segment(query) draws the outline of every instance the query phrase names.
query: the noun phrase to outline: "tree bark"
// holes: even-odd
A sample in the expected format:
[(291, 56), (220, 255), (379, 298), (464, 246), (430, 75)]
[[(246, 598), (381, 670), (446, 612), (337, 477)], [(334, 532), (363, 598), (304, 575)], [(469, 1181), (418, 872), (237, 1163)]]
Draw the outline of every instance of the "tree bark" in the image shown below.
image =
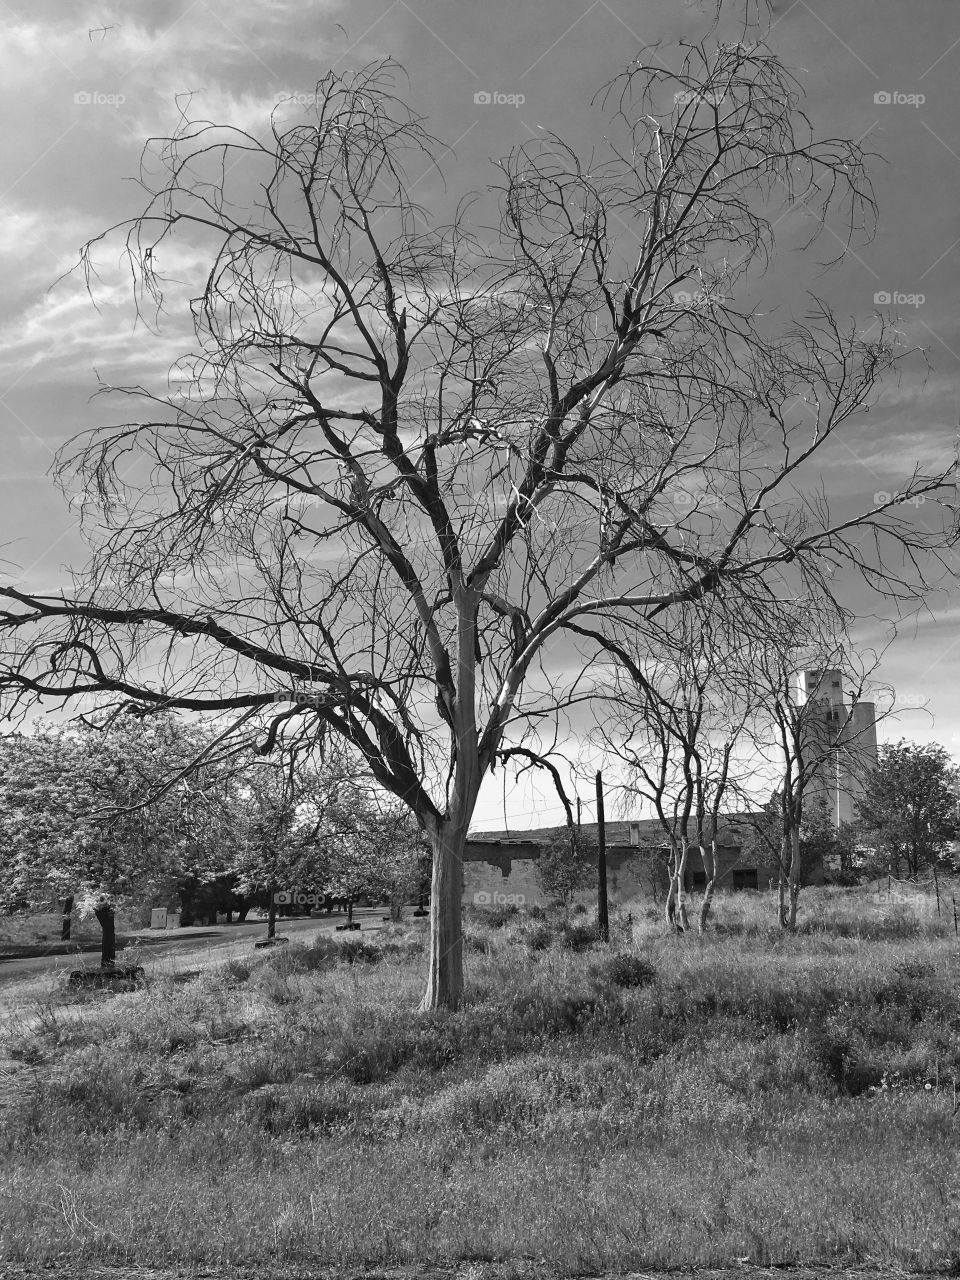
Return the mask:
[(463, 988), (462, 923), (463, 854), (466, 837), (466, 827), (442, 821), (431, 835), (433, 850), (433, 865), (430, 910), (429, 966), (426, 990), (420, 1006), (421, 1012), (458, 1008), (462, 1000)]
[(598, 913), (597, 924), (600, 941), (609, 942), (609, 916), (607, 878), (605, 820), (602, 774), (598, 769), (596, 776), (597, 817), (598, 825)]
[(799, 826), (795, 825), (783, 834), (781, 845), (779, 886), (778, 887), (778, 916), (781, 927), (790, 930), (795, 929), (800, 888), (801, 855)]
[(716, 880), (717, 861), (715, 845), (712, 839), (709, 843), (705, 841), (701, 842), (700, 847), (706, 878), (704, 893), (700, 908), (698, 922), (698, 932), (700, 936), (704, 934), (712, 904)]
[(108, 905), (97, 908), (94, 914), (102, 930), (101, 951), (101, 967), (106, 969), (116, 964), (115, 912), (113, 906)]
[(685, 932), (689, 927), (689, 923), (686, 904), (685, 878), (688, 856), (688, 846), (685, 839), (679, 858), (676, 878), (677, 882), (676, 893), (675, 918), (676, 927), (678, 932)]

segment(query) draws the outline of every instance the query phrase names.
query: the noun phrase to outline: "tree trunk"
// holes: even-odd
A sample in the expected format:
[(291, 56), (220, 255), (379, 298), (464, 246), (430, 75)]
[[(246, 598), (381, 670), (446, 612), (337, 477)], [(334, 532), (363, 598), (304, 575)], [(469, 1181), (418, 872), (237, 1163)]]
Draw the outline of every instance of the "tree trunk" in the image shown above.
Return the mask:
[(112, 967), (116, 962), (115, 912), (113, 906), (108, 905), (97, 908), (94, 914), (102, 930), (101, 953), (101, 967), (106, 968)]
[(700, 850), (706, 876), (706, 882), (698, 920), (698, 932), (700, 936), (704, 934), (712, 904), (716, 879), (717, 860), (714, 841), (700, 843)]
[(800, 887), (801, 855), (799, 826), (795, 826), (783, 834), (781, 846), (778, 903), (778, 916), (781, 927), (790, 930), (795, 928)]
[(604, 804), (602, 773), (598, 769), (596, 776), (597, 817), (598, 825), (598, 910), (597, 925), (600, 941), (609, 942), (609, 919)]
[(74, 896), (70, 895), (63, 900), (62, 908), (61, 941), (69, 941), (71, 937), (71, 920), (74, 903)]
[(268, 917), (268, 929), (267, 936), (268, 940), (273, 939), (276, 933), (276, 905), (275, 898), (276, 890), (275, 883), (271, 882), (269, 886)]
[(685, 932), (689, 926), (686, 903), (685, 877), (688, 855), (688, 848), (685, 840), (680, 856), (677, 871), (677, 876), (675, 921), (678, 932)]
[(796, 924), (798, 902), (801, 886), (801, 849), (799, 828), (797, 825), (792, 832), (791, 845), (791, 859), (789, 875), (789, 909), (788, 926), (791, 930), (795, 930)]
[(426, 991), (420, 1006), (421, 1012), (458, 1008), (462, 1000), (463, 988), (462, 923), (463, 854), (466, 837), (466, 826), (443, 821), (431, 835), (433, 850), (433, 868), (431, 885), (429, 967)]

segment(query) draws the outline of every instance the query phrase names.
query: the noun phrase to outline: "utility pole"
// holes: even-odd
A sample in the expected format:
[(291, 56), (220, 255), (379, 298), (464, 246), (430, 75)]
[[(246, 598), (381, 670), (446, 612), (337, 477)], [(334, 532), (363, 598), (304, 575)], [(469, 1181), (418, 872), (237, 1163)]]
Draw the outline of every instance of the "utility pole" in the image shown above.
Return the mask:
[(596, 785), (598, 836), (598, 935), (603, 942), (609, 942), (609, 926), (606, 857), (605, 823), (602, 774), (599, 769), (596, 774)]

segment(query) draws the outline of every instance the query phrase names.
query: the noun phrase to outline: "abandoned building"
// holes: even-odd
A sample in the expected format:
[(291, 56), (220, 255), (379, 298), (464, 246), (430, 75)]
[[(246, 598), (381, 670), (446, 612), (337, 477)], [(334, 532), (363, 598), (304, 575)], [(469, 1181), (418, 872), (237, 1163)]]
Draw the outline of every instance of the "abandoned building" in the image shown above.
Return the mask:
[[(478, 906), (545, 904), (550, 899), (539, 872), (541, 852), (569, 838), (569, 828), (561, 826), (525, 831), (506, 831), (470, 835), (464, 857), (463, 903)], [(640, 901), (661, 902), (666, 895), (668, 848), (666, 835), (657, 819), (606, 822), (606, 856), (609, 899), (614, 905)], [(755, 814), (740, 814), (724, 819), (717, 832), (718, 891), (767, 889), (775, 880), (779, 869), (775, 855), (758, 833)], [(694, 893), (702, 890), (707, 880), (699, 848), (689, 848), (685, 887)], [(591, 823), (578, 828), (588, 848), (597, 849), (597, 824)], [(818, 865), (808, 868), (805, 878), (808, 883), (822, 883), (824, 869)], [(587, 885), (573, 896), (586, 901), (595, 897), (595, 887)]]

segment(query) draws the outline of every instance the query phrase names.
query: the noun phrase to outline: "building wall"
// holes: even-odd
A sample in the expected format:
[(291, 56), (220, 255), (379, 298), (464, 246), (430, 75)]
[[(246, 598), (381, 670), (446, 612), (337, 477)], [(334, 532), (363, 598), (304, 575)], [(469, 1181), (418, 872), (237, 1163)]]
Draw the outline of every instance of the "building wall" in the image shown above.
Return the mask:
[[(544, 905), (549, 901), (538, 876), (540, 844), (557, 839), (557, 829), (546, 829), (522, 839), (506, 836), (469, 841), (465, 850), (463, 904), (484, 907), (514, 904), (518, 906)], [(662, 832), (656, 823), (645, 821), (638, 823), (612, 823), (612, 839), (607, 848), (607, 875), (609, 900), (614, 905), (663, 902), (668, 884)], [(754, 884), (759, 889), (766, 889), (777, 874), (777, 860), (758, 842), (750, 825), (721, 829), (718, 839), (718, 890), (725, 891)], [(703, 864), (698, 849), (689, 850), (687, 866), (688, 889), (703, 883)], [(573, 896), (587, 903), (596, 897), (593, 887)], [(815, 868), (809, 882), (816, 883), (822, 879), (822, 870)]]
[[(857, 802), (862, 792), (864, 774), (877, 763), (876, 711), (873, 702), (845, 703), (841, 671), (826, 669), (800, 672), (798, 703), (811, 707), (806, 726), (807, 750), (823, 758), (811, 779), (806, 793), (811, 804), (822, 804), (836, 827), (855, 819)], [(832, 750), (829, 744), (837, 739), (839, 733), (839, 745)]]

